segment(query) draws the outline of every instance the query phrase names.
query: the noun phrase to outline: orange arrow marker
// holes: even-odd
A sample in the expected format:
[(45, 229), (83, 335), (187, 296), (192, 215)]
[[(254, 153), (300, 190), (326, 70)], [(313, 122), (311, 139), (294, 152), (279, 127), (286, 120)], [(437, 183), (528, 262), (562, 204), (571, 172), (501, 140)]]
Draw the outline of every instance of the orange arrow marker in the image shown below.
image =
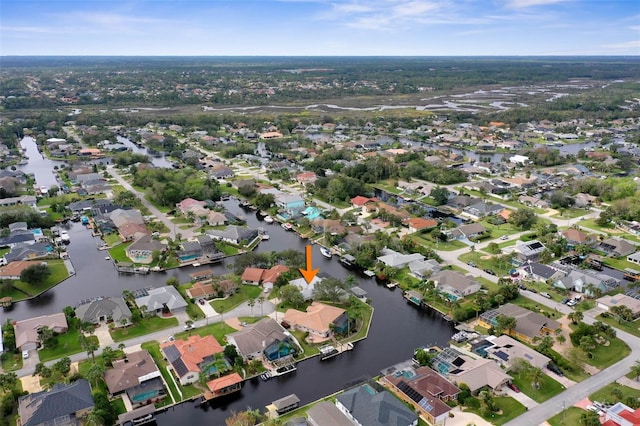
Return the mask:
[(312, 248), (309, 244), (306, 247), (306, 269), (299, 268), (299, 270), (308, 284), (310, 284), (317, 274), (320, 269), (312, 269)]

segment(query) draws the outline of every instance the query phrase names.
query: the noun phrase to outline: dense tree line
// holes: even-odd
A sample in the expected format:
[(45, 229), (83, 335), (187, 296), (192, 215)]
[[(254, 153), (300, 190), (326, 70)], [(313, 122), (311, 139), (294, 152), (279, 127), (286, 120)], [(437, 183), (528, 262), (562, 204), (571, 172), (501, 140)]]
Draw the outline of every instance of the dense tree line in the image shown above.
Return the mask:
[(211, 200), (216, 201), (220, 199), (221, 192), (217, 181), (203, 178), (198, 172), (190, 168), (180, 169), (179, 170), (154, 168), (154, 169), (137, 170), (134, 175), (134, 184), (146, 189), (146, 195), (148, 199), (162, 206), (173, 207), (185, 198), (193, 198), (199, 200)]

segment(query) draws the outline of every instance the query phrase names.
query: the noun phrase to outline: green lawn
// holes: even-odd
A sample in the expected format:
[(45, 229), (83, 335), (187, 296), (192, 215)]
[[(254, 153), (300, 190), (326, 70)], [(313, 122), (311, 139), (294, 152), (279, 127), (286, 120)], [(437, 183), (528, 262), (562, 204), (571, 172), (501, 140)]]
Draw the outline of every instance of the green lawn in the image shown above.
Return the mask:
[(174, 335), (175, 339), (185, 339), (192, 335), (197, 335), (203, 337), (208, 335), (212, 335), (220, 344), (224, 346), (226, 341), (226, 335), (235, 332), (236, 330), (223, 322), (217, 322), (212, 324), (197, 328), (191, 331), (181, 332)]
[(547, 421), (553, 426), (567, 426), (580, 425), (580, 419), (585, 410), (575, 407), (570, 407)]
[(611, 317), (605, 317), (601, 314), (597, 316), (597, 319), (605, 323), (634, 335), (640, 338), (640, 319), (632, 322), (624, 322), (618, 323), (618, 321)]
[[(640, 398), (640, 390), (629, 387), (615, 383), (612, 383), (590, 395), (590, 399), (593, 401), (596, 401), (607, 404), (615, 404), (616, 402), (623, 401), (623, 402), (628, 398)], [(619, 389), (622, 393), (622, 398), (618, 399), (614, 394), (614, 389)]]
[(615, 269), (623, 270), (628, 268), (637, 270), (640, 269), (637, 265), (631, 262), (627, 261), (625, 257), (615, 258), (606, 257), (602, 260), (605, 265)]
[(121, 243), (121, 241), (120, 237), (118, 233), (109, 233), (111, 234), (106, 234), (102, 236), (102, 238), (106, 244), (107, 244), (111, 247), (117, 245)]
[(448, 251), (452, 251), (460, 249), (468, 246), (462, 242), (457, 240), (453, 240), (445, 242), (439, 242), (437, 243), (431, 240), (427, 236), (417, 233), (409, 237), (419, 244), (430, 248), (435, 250)]
[(22, 368), (23, 364), (23, 360), (20, 352), (16, 354), (11, 352), (6, 352), (2, 354), (1, 363), (3, 371), (14, 371)]
[(482, 416), (486, 420), (495, 425), (501, 425), (509, 421), (522, 414), (526, 411), (526, 407), (511, 397), (495, 397), (494, 400), (497, 407), (501, 410), (500, 414), (492, 413), (490, 417), (484, 417), (479, 410), (468, 410)]
[[(83, 352), (84, 350), (81, 344), (80, 337), (81, 333), (77, 330), (68, 330), (67, 332), (58, 336), (58, 343), (56, 347), (51, 349), (46, 348), (39, 350), (39, 358), (41, 362), (45, 362), (51, 360), (60, 358), (74, 354)], [(95, 335), (88, 338), (98, 344), (98, 339)]]
[(243, 302), (251, 298), (257, 298), (262, 294), (262, 289), (260, 286), (248, 285), (241, 285), (238, 292), (224, 299), (215, 300), (209, 303), (219, 313), (226, 313), (238, 306)]
[(564, 391), (565, 387), (561, 384), (545, 374), (542, 374), (539, 380), (539, 388), (536, 389), (530, 375), (526, 372), (515, 373), (509, 372), (509, 374), (513, 377), (513, 381), (520, 390), (535, 401), (540, 403)]
[(238, 254), (240, 251), (240, 249), (234, 245), (218, 242), (216, 245), (225, 255), (230, 256)]
[(571, 209), (566, 209), (559, 213), (552, 216), (550, 217), (561, 219), (566, 219), (566, 220), (587, 215), (587, 214), (591, 213), (591, 211), (586, 209), (574, 208), (569, 208)]
[(108, 250), (109, 254), (114, 261), (119, 262), (131, 262), (131, 259), (128, 258), (126, 254), (126, 248), (132, 243), (130, 242), (126, 243), (120, 244)]
[(609, 346), (599, 345), (591, 352), (593, 354), (593, 358), (587, 360), (588, 363), (600, 369), (603, 369), (612, 365), (629, 355), (630, 349), (628, 345), (619, 338), (615, 338), (610, 340)]
[(17, 280), (10, 282), (14, 289), (8, 289), (0, 291), (1, 297), (8, 296), (12, 297), (14, 301), (25, 299), (31, 296), (35, 296), (53, 287), (69, 277), (68, 272), (63, 260), (59, 259), (52, 260), (48, 259), (46, 261), (52, 274), (46, 278), (42, 284), (31, 284)]
[(178, 321), (175, 317), (165, 318), (154, 316), (153, 317), (142, 319), (138, 324), (128, 327), (111, 329), (110, 333), (114, 341), (117, 342), (144, 335), (157, 331), (176, 326), (178, 325)]

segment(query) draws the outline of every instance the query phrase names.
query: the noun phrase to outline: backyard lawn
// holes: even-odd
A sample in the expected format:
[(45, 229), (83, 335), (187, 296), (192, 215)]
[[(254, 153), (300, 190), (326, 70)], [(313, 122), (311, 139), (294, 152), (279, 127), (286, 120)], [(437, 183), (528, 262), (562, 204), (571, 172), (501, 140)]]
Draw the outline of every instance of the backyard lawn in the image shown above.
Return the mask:
[[(640, 389), (636, 389), (615, 383), (612, 383), (597, 391), (590, 396), (591, 401), (596, 401), (607, 404), (614, 404), (617, 402), (621, 401), (623, 402), (629, 398), (633, 398), (635, 399), (640, 398)], [(622, 397), (620, 399), (614, 395), (618, 392), (617, 390), (621, 391)]]
[(210, 302), (211, 306), (219, 313), (226, 313), (238, 306), (243, 302), (251, 298), (257, 299), (262, 294), (262, 289), (260, 286), (246, 285), (241, 285), (238, 292), (224, 299), (218, 299)]
[(580, 425), (581, 415), (586, 411), (576, 407), (570, 407), (547, 421), (553, 426), (559, 426)]
[(624, 322), (618, 323), (618, 321), (611, 317), (605, 317), (601, 314), (597, 316), (597, 319), (607, 324), (620, 329), (636, 336), (640, 338), (640, 319), (632, 322)]
[(190, 331), (182, 332), (176, 334), (173, 336), (177, 339), (185, 339), (192, 335), (197, 335), (203, 337), (208, 335), (212, 335), (220, 344), (224, 346), (226, 341), (226, 335), (235, 332), (236, 330), (223, 322), (217, 322), (212, 324), (201, 327), (196, 328)]
[(588, 363), (600, 369), (603, 369), (610, 366), (629, 355), (630, 349), (628, 345), (619, 338), (610, 339), (610, 343), (606, 346), (602, 345), (597, 345), (596, 349), (592, 350), (593, 358), (587, 360)]
[(114, 341), (117, 342), (144, 335), (168, 328), (178, 326), (178, 319), (174, 317), (168, 318), (163, 318), (155, 316), (153, 317), (142, 319), (139, 323), (129, 327), (111, 329), (110, 333)]
[[(57, 336), (57, 343), (56, 347), (51, 349), (45, 348), (39, 350), (39, 358), (41, 362), (45, 362), (51, 360), (60, 358), (85, 351), (81, 344), (80, 337), (80, 331), (71, 329), (66, 332)], [(98, 338), (95, 336), (89, 336), (88, 339), (98, 343)]]
[(158, 367), (164, 380), (168, 387), (169, 399), (173, 398), (174, 401), (178, 402), (182, 400), (181, 394), (178, 390), (178, 386), (171, 375), (171, 374), (167, 369), (167, 363), (162, 356), (159, 345), (155, 340), (150, 342), (141, 343), (141, 348), (148, 351)]
[(51, 274), (40, 284), (31, 284), (17, 280), (11, 281), (11, 285), (14, 289), (3, 289), (0, 293), (2, 297), (7, 296), (12, 297), (14, 301), (25, 299), (31, 296), (35, 296), (53, 287), (69, 277), (68, 272), (63, 260), (59, 259), (54, 260), (46, 260), (46, 262), (49, 267)]

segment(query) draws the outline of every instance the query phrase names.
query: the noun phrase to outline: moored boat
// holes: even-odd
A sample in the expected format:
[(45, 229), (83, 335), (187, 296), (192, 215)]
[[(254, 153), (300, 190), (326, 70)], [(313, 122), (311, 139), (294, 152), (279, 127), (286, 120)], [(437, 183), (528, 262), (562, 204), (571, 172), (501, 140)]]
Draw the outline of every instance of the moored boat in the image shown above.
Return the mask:
[(271, 216), (267, 215), (263, 218), (264, 222), (269, 223), (273, 223), (274, 221), (274, 220)]
[(325, 247), (321, 247), (320, 250), (321, 254), (325, 257), (330, 259), (331, 257), (332, 259), (332, 255), (331, 250)]

